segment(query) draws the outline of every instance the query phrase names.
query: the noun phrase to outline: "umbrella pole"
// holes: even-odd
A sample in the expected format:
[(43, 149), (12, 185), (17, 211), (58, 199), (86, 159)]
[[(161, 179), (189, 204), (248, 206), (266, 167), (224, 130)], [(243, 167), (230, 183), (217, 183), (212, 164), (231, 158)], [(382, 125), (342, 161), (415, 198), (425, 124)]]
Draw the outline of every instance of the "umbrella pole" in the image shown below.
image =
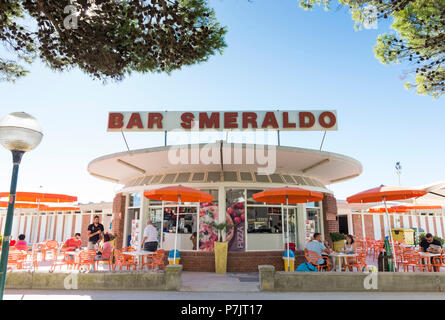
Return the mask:
[(394, 256), (393, 262), (394, 270), (398, 269), (397, 268), (396, 255), (393, 238), (392, 235), (391, 227), (390, 222), (389, 216), (387, 208), (386, 199), (386, 197), (383, 197), (384, 205), (385, 205), (385, 209), (387, 220), (389, 231), (391, 243), (393, 254), (393, 258)]
[(176, 255), (177, 243), (177, 239), (179, 224), (179, 208), (181, 201), (181, 197), (179, 194), (177, 209), (176, 227), (175, 234), (175, 239), (174, 252), (173, 256), (174, 262), (175, 265), (176, 263)]
[(288, 261), (287, 268), (289, 273), (290, 269), (290, 260), (289, 262), (290, 246), (289, 229), (289, 214), (288, 210), (289, 210), (288, 206), (289, 206), (288, 200), (288, 196), (286, 194), (286, 211), (287, 235), (287, 257)]
[(282, 225), (282, 236), (283, 244), (285, 247), (285, 241), (284, 224), (284, 205), (285, 204), (281, 203), (281, 209)]

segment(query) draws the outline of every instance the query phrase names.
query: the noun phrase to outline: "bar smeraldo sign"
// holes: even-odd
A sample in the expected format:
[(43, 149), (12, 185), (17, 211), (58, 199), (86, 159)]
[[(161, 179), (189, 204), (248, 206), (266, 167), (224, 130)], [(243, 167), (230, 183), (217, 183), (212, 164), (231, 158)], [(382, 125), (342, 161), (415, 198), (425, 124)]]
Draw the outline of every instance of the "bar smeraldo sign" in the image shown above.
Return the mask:
[(161, 131), (184, 130), (259, 130), (308, 131), (333, 131), (337, 130), (337, 118), (336, 111), (330, 110), (310, 110), (304, 111), (294, 110), (278, 111), (217, 111), (205, 112), (201, 111), (179, 112), (175, 111), (133, 112), (109, 112), (108, 119), (108, 131)]

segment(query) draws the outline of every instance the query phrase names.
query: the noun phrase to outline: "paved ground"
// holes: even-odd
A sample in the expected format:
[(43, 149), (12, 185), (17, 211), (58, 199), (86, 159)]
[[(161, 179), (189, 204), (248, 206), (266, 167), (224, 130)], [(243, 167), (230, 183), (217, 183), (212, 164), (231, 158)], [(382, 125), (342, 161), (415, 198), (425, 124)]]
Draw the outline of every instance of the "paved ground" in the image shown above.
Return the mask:
[(445, 293), (361, 293), (337, 293), (333, 292), (327, 293), (294, 293), (240, 292), (164, 292), (142, 291), (57, 291), (32, 290), (5, 290), (4, 300), (228, 300), (232, 301), (243, 300), (352, 300), (388, 300), (392, 299), (403, 300), (445, 300)]

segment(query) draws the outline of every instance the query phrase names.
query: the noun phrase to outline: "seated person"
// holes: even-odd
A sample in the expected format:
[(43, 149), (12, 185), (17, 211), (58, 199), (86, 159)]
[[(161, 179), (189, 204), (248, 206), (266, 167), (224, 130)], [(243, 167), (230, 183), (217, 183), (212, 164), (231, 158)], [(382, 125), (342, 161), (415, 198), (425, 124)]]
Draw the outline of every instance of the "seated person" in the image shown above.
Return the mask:
[[(346, 240), (345, 244), (343, 248), (344, 253), (356, 253), (356, 245), (355, 243), (352, 235), (347, 235), (345, 236)], [(349, 264), (356, 263), (357, 261), (356, 257), (345, 257), (345, 258)], [(352, 267), (350, 267), (350, 268), (352, 272)]]
[(76, 233), (72, 238), (67, 239), (63, 246), (62, 245), (61, 251), (73, 251), (81, 248), (82, 241), (80, 239), (81, 235), (80, 233)]
[(441, 247), (441, 243), (439, 240), (435, 239), (431, 233), (427, 233), (425, 237), (421, 242), (420, 245), (422, 252), (429, 252), (436, 253), (440, 253), (441, 250), (436, 247), (435, 249), (434, 246), (438, 246)]
[[(309, 250), (314, 251), (321, 257), (323, 253), (328, 254), (330, 253), (330, 250), (324, 245), (322, 241), (322, 237), (320, 233), (314, 233), (314, 235), (312, 241), (308, 242), (306, 245), (305, 249)], [(324, 265), (328, 264), (328, 262), (327, 257), (325, 258), (320, 258), (316, 263), (320, 265)]]
[(27, 242), (25, 240), (25, 236), (24, 234), (20, 234), (18, 237), (18, 241), (16, 242), (14, 247), (18, 250), (22, 250), (27, 251), (28, 247), (27, 246)]
[(104, 242), (101, 248), (97, 244), (96, 246), (97, 254), (94, 260), (98, 261), (105, 260), (109, 260), (111, 256), (113, 248), (111, 245), (111, 238), (109, 234), (105, 234), (104, 237)]
[[(424, 239), (423, 238), (420, 244), (421, 250), (422, 252), (441, 253), (441, 243), (439, 240), (435, 239), (431, 233), (427, 233)], [(436, 272), (440, 271), (440, 267), (434, 266), (434, 271)], [(434, 263), (434, 257), (431, 257), (431, 263)]]
[(11, 240), (10, 243), (10, 247), (14, 247), (16, 243), (16, 240)]

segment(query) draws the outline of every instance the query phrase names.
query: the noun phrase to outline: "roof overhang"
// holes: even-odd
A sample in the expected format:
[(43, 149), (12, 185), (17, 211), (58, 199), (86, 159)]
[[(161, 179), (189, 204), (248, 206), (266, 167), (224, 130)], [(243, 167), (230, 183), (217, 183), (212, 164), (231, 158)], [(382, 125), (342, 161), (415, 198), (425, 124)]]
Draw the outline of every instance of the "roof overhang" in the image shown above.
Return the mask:
[[(362, 166), (360, 162), (352, 158), (339, 154), (328, 152), (294, 147), (251, 144), (230, 144), (223, 142), (217, 142), (212, 144), (193, 144), (156, 147), (112, 154), (97, 158), (89, 163), (88, 172), (92, 175), (102, 179), (120, 184), (124, 184), (133, 179), (147, 175), (178, 172), (219, 171), (247, 171), (268, 173), (303, 174), (317, 179), (326, 185), (354, 178), (362, 173)], [(266, 172), (269, 168), (273, 172)]]

